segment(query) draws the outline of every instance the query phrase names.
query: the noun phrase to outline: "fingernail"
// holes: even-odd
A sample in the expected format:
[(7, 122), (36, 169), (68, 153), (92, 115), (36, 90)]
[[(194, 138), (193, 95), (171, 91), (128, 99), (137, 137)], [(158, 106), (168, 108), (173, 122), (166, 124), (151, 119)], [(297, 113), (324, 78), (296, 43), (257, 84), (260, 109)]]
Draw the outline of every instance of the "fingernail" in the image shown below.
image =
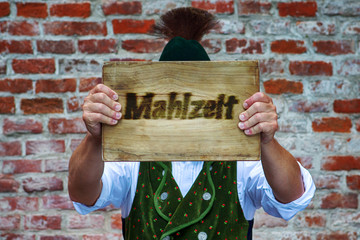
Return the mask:
[(240, 114), (240, 120), (244, 121), (245, 119), (245, 118), (244, 114)]
[(118, 121), (114, 119), (112, 119), (111, 122), (112, 124), (116, 124)]
[(246, 110), (248, 108), (248, 104), (245, 102), (244, 101), (243, 106)]
[(118, 99), (118, 95), (116, 94), (114, 94), (112, 98), (114, 99), (112, 100), (117, 100)]
[(116, 104), (115, 106), (115, 110), (118, 111), (120, 111), (121, 107), (121, 105), (120, 104)]
[(116, 113), (116, 119), (120, 119), (121, 114), (120, 113)]
[(251, 134), (251, 130), (249, 129), (248, 129), (244, 131), (246, 135), (247, 133), (247, 135)]
[(239, 125), (240, 129), (244, 129), (244, 124), (243, 123), (239, 123)]

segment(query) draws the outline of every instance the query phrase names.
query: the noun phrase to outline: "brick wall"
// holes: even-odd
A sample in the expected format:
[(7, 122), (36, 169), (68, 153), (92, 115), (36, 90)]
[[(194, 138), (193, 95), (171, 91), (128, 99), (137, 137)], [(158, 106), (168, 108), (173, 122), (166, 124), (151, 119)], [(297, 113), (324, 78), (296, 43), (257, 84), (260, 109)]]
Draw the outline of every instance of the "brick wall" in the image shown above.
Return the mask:
[(145, 34), (160, 14), (174, 7), (191, 6), (207, 9), (220, 19), (221, 26), (205, 37), (202, 43), (213, 60), (232, 60), (259, 59), (261, 70), (261, 89), (272, 96), (280, 115), (280, 130), (277, 134), (280, 143), (294, 154), (303, 165), (312, 173), (318, 189), (311, 205), (304, 211), (288, 222), (271, 217), (259, 210), (256, 216), (255, 239), (360, 239), (359, 195), (360, 191), (360, 44), (360, 2), (356, 0), (335, 1), (331, 0), (306, 1), (232, 0), (199, 0), (77, 1), (0, 1), (0, 201), (0, 239), (121, 239), (120, 212), (112, 207), (81, 217), (74, 210), (67, 193), (67, 179), (68, 159), (83, 137), (86, 130), (81, 120), (81, 104), (89, 89), (101, 81), (101, 68), (103, 61), (112, 59), (143, 60), (157, 61), (165, 42)]

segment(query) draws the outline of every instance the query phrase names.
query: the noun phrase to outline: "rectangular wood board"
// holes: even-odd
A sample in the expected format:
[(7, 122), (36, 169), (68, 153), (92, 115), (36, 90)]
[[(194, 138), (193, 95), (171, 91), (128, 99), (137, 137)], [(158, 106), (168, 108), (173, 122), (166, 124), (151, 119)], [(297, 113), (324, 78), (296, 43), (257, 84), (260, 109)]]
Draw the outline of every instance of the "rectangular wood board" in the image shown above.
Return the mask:
[(239, 120), (238, 116), (244, 110), (242, 104), (246, 99), (259, 90), (259, 74), (258, 61), (195, 61), (190, 62), (106, 62), (103, 67), (103, 83), (118, 93), (120, 102), (122, 106), (122, 118), (116, 126), (102, 125), (102, 148), (104, 161), (188, 161), (192, 160), (215, 161), (248, 160), (260, 160), (260, 135), (247, 136), (237, 126)]

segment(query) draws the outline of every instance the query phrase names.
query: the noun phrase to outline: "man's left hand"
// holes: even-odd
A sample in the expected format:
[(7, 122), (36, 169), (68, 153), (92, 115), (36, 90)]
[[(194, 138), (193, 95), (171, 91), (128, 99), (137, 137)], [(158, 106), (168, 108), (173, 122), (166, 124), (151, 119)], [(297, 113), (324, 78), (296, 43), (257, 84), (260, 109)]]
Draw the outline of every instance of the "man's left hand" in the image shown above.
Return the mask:
[(239, 117), (240, 121), (238, 127), (243, 130), (246, 135), (253, 135), (259, 133), (261, 134), (261, 141), (263, 145), (271, 141), (274, 137), (274, 135), (278, 128), (278, 125), (277, 121), (278, 117), (275, 106), (271, 98), (265, 94), (261, 92), (257, 92), (249, 98), (244, 101), (243, 106), (245, 110), (244, 112), (240, 113)]

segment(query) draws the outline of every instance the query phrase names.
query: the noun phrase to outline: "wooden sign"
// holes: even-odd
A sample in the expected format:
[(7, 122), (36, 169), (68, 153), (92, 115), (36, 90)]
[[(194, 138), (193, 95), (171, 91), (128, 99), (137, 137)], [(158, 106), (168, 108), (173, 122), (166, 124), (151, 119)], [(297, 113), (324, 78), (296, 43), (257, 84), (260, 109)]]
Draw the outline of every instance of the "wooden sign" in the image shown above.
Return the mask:
[(246, 136), (237, 126), (239, 120), (238, 116), (244, 110), (242, 106), (243, 101), (259, 90), (259, 70), (257, 61), (200, 61), (198, 62), (106, 62), (103, 67), (103, 83), (118, 93), (122, 109), (123, 117), (116, 126), (110, 126), (103, 124), (103, 137), (102, 148), (104, 161), (162, 161), (209, 160), (260, 160), (260, 136)]

